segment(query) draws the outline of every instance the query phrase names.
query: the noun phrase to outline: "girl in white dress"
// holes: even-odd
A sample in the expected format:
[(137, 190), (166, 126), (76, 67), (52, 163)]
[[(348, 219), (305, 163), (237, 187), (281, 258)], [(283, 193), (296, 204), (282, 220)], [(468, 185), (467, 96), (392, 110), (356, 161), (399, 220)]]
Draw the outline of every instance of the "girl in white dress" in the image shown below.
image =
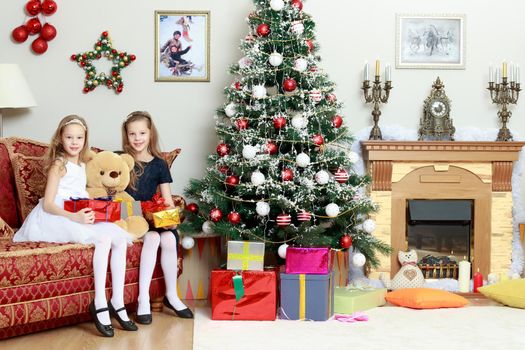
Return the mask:
[[(47, 173), (47, 180), (44, 197), (32, 211), (14, 237), (14, 242), (31, 241), (40, 241), (62, 243), (71, 243), (94, 244), (93, 267), (94, 272), (95, 298), (90, 305), (89, 309), (98, 330), (103, 336), (112, 337), (114, 333), (109, 313), (113, 315), (125, 330), (138, 330), (137, 326), (129, 319), (124, 304), (124, 283), (127, 245), (132, 239), (128, 233), (113, 223), (94, 223), (94, 213), (90, 208), (85, 208), (75, 213), (63, 210), (63, 201), (72, 198), (87, 198), (85, 164), (88, 145), (87, 139), (88, 135), (87, 125), (82, 117), (71, 115), (62, 119), (52, 139), (48, 154)], [(108, 305), (105, 294), (105, 284), (110, 250), (111, 254), (112, 297)]]

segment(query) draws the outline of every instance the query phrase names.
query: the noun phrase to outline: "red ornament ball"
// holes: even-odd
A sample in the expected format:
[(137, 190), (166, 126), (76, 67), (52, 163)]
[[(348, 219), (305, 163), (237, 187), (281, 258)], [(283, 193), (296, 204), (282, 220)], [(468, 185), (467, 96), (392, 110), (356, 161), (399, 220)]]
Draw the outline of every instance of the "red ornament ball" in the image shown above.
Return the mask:
[(48, 48), (48, 46), (47, 42), (43, 39), (39, 37), (33, 41), (31, 45), (32, 51), (36, 54), (42, 54), (46, 52)]
[(307, 38), (306, 42), (305, 42), (308, 47), (310, 53), (311, 52), (314, 50), (314, 45), (312, 41), (308, 39)]
[(36, 1), (34, 0), (27, 2), (27, 3), (25, 7), (27, 13), (31, 16), (35, 16), (39, 14), (41, 10), (41, 6), (40, 1)]
[(228, 174), (230, 171), (229, 167), (227, 166), (221, 166), (217, 169), (220, 170), (218, 171), (224, 174)]
[(35, 17), (33, 17), (26, 22), (26, 27), (29, 32), (30, 35), (34, 35), (40, 32), (42, 27), (41, 23), (39, 19)]
[(199, 208), (197, 204), (195, 203), (189, 203), (186, 207), (185, 209), (189, 212), (194, 213), (192, 214), (197, 214), (199, 210)]
[(343, 249), (345, 249), (350, 248), (352, 244), (352, 240), (351, 236), (347, 235), (343, 235), (340, 240), (340, 244)]
[(56, 36), (57, 32), (55, 27), (52, 25), (48, 23), (47, 23), (42, 27), (40, 35), (44, 40), (49, 41), (53, 40)]
[(87, 93), (91, 90), (87, 87), (84, 87), (83, 89), (83, 93)]
[(246, 130), (248, 128), (249, 124), (249, 123), (248, 119), (244, 118), (243, 118), (236, 120), (236, 126), (238, 130)]
[(23, 25), (16, 28), (12, 31), (12, 37), (16, 42), (21, 43), (26, 41), (29, 35), (29, 33), (25, 25)]
[(281, 175), (283, 181), (292, 181), (294, 177), (294, 175), (292, 169), (288, 168), (286, 168), (282, 170)]
[(117, 93), (121, 93), (123, 91), (123, 87), (122, 86), (118, 86), (116, 90)]
[(238, 176), (235, 175), (231, 175), (226, 177), (225, 182), (228, 186), (234, 186), (238, 185), (240, 181)]
[(320, 134), (315, 134), (314, 136), (313, 134), (312, 140), (315, 145), (320, 146), (324, 144), (324, 139), (322, 135)]
[(216, 150), (217, 154), (221, 157), (223, 157), (229, 154), (230, 150), (230, 148), (227, 144), (223, 143), (221, 143), (217, 146)]
[(273, 121), (275, 129), (281, 129), (285, 127), (286, 125), (286, 118), (283, 116), (279, 116), (273, 119), (275, 120)]
[(108, 36), (108, 32), (107, 31), (103, 31), (105, 32), (102, 32), (102, 36), (107, 37)]
[(303, 8), (303, 3), (299, 0), (292, 0), (291, 5), (292, 7), (296, 7), (300, 12)]
[(241, 217), (239, 213), (234, 211), (233, 211), (228, 214), (228, 220), (231, 224), (236, 225), (240, 223), (241, 221)]
[(222, 211), (220, 209), (216, 208), (215, 208), (211, 210), (209, 215), (212, 222), (218, 222), (222, 219), (223, 215)]
[(279, 214), (276, 219), (276, 222), (279, 227), (284, 227), (290, 225), (291, 221), (291, 216), (288, 214), (282, 213), (284, 214)]
[(301, 210), (297, 215), (297, 220), (301, 222), (303, 222), (310, 221), (312, 216), (311, 213), (308, 212), (304, 210)]
[(291, 92), (295, 90), (297, 86), (297, 82), (292, 78), (286, 78), (283, 83), (283, 89), (288, 92)]
[(327, 101), (331, 103), (335, 102), (337, 99), (335, 95), (333, 94), (328, 94), (326, 97)]
[(338, 128), (342, 126), (343, 120), (341, 116), (339, 115), (337, 115), (333, 117), (332, 121), (332, 125), (336, 128)]
[(237, 80), (234, 84), (234, 86), (236, 90), (240, 90), (241, 88), (242, 87), (240, 82), (238, 81)]
[(270, 33), (270, 28), (268, 24), (264, 23), (263, 23), (258, 26), (256, 31), (259, 36), (264, 37), (268, 36)]
[(349, 176), (348, 172), (344, 169), (337, 169), (335, 173), (334, 174), (335, 180), (340, 183), (345, 183), (348, 181), (349, 177)]
[(136, 55), (132, 55), (134, 54), (130, 55), (131, 62), (132, 61), (136, 60)]
[(55, 1), (51, 0), (44, 0), (42, 3), (41, 8), (42, 6), (42, 11), (44, 14), (49, 16), (50, 15), (54, 14), (57, 10), (57, 5)]
[(277, 153), (278, 152), (278, 148), (277, 146), (274, 142), (268, 141), (266, 145), (265, 146), (265, 152), (271, 155), (273, 155)]

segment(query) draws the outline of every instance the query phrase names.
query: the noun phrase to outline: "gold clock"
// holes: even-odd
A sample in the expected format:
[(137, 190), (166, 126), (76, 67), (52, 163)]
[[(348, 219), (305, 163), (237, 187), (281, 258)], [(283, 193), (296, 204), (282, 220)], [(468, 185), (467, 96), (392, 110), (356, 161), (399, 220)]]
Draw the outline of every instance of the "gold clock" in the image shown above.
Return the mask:
[(450, 99), (445, 95), (444, 86), (439, 77), (433, 84), (431, 93), (424, 102), (423, 115), (420, 121), (419, 133), (419, 140), (454, 140), (455, 129), (450, 118)]

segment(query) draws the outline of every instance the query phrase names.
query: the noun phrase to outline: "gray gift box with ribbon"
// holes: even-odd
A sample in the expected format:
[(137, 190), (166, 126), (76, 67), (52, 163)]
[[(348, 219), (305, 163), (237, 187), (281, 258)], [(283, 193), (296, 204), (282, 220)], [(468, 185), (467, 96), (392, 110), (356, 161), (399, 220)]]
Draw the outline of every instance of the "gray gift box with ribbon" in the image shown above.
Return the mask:
[(120, 201), (121, 207), (121, 219), (125, 219), (131, 216), (143, 216), (141, 205), (141, 201), (122, 201), (121, 203)]

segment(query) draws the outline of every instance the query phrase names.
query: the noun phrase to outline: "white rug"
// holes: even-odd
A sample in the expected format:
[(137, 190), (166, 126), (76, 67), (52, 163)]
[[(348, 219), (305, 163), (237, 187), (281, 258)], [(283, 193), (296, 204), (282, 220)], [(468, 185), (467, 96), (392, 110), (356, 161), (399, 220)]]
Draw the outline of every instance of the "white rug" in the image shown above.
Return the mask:
[(512, 350), (525, 349), (525, 310), (490, 306), (485, 307), (477, 306), (458, 309), (414, 310), (398, 307), (380, 307), (365, 312), (369, 317), (369, 321), (356, 323), (343, 323), (333, 320), (322, 322), (292, 321), (280, 320), (272, 321), (211, 321), (211, 308), (197, 308), (195, 313), (193, 348), (201, 350), (254, 349), (314, 350), (335, 349), (367, 350), (372, 349), (401, 349), (405, 350), (430, 349), (452, 350), (456, 349), (495, 350)]

